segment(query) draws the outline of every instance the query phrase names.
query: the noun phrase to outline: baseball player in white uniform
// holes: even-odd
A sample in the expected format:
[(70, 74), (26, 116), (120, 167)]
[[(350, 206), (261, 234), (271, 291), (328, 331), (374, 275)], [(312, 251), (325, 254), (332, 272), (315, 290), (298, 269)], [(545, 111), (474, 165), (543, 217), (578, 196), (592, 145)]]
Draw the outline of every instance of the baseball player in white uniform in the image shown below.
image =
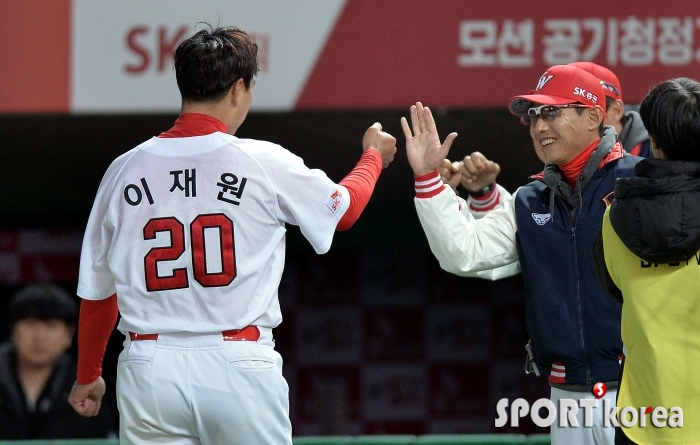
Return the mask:
[(81, 256), (78, 295), (83, 298), (79, 326), (78, 377), (69, 400), (78, 412), (89, 417), (98, 413), (105, 386), (100, 370), (107, 341), (120, 313), (119, 329), (126, 337), (119, 359), (116, 390), (120, 417), (120, 442), (127, 444), (159, 443), (178, 444), (292, 444), (288, 411), (288, 387), (281, 373), (282, 359), (274, 349), (272, 331), (282, 320), (277, 291), (284, 265), (285, 223), (296, 224), (318, 253), (325, 253), (330, 247), (334, 231), (347, 229), (356, 221), (368, 201), (381, 170), (393, 160), (396, 140), (376, 123), (363, 136), (363, 155), (354, 169), (337, 185), (321, 171), (307, 168), (301, 159), (274, 143), (233, 137), (245, 118), (253, 98), (254, 75), (258, 72), (257, 47), (249, 35), (236, 27), (201, 30), (180, 44), (175, 53), (176, 78), (182, 97), (182, 112), (172, 129), (145, 142), (114, 160), (100, 184), (87, 226)]

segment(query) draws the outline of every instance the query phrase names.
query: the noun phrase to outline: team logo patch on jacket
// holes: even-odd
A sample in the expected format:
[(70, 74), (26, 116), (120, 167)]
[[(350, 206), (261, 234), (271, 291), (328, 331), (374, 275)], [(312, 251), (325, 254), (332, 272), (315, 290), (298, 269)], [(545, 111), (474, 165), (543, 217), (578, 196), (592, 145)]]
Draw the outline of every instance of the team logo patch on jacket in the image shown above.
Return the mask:
[(547, 223), (551, 218), (551, 214), (550, 213), (544, 214), (532, 213), (532, 216), (535, 221), (538, 225), (543, 225)]
[(340, 190), (335, 190), (326, 201), (326, 205), (335, 213), (337, 211), (341, 204), (343, 199), (343, 196)]

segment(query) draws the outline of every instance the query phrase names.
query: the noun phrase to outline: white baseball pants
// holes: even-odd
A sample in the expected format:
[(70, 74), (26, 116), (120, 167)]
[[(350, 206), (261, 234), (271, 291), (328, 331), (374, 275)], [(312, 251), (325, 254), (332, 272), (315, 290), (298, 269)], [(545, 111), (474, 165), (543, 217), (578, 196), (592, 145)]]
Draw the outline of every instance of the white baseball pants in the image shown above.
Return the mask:
[(209, 334), (176, 333), (160, 334), (156, 340), (131, 340), (127, 334), (119, 359), (116, 390), (120, 419), (120, 444), (243, 445), (292, 445), (291, 424), (289, 418), (288, 386), (282, 375), (282, 358), (273, 348), (271, 330), (262, 328), (259, 341), (224, 341), (221, 333)]

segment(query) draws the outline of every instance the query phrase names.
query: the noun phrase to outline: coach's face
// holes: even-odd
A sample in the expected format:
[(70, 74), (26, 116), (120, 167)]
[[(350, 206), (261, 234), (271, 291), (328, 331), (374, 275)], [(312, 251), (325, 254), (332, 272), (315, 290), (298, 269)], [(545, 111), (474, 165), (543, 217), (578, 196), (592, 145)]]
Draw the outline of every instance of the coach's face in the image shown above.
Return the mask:
[(530, 134), (532, 138), (535, 150), (543, 162), (559, 165), (563, 165), (571, 161), (581, 152), (592, 143), (595, 138), (591, 139), (588, 122), (589, 118), (588, 114), (590, 109), (586, 109), (579, 115), (574, 108), (560, 108), (557, 112), (557, 117), (551, 120), (538, 118), (530, 124)]

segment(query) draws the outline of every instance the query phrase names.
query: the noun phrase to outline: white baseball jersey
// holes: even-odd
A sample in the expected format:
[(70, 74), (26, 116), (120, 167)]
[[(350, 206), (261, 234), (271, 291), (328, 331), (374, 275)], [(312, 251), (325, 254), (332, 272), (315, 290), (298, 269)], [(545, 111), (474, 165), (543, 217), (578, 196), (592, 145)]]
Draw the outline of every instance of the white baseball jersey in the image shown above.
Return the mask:
[(267, 142), (240, 138), (216, 131), (210, 135), (180, 138), (153, 138), (116, 159), (108, 169), (101, 183), (87, 226), (81, 254), (78, 296), (92, 300), (104, 299), (116, 292), (121, 316), (119, 330), (141, 333), (190, 332), (204, 333), (241, 328), (250, 325), (275, 328), (282, 320), (277, 294), (284, 264), (286, 222), (297, 225), (318, 253), (324, 253), (329, 249), (337, 223), (350, 205), (348, 190), (329, 179), (323, 172), (306, 167), (301, 159), (280, 146)]

